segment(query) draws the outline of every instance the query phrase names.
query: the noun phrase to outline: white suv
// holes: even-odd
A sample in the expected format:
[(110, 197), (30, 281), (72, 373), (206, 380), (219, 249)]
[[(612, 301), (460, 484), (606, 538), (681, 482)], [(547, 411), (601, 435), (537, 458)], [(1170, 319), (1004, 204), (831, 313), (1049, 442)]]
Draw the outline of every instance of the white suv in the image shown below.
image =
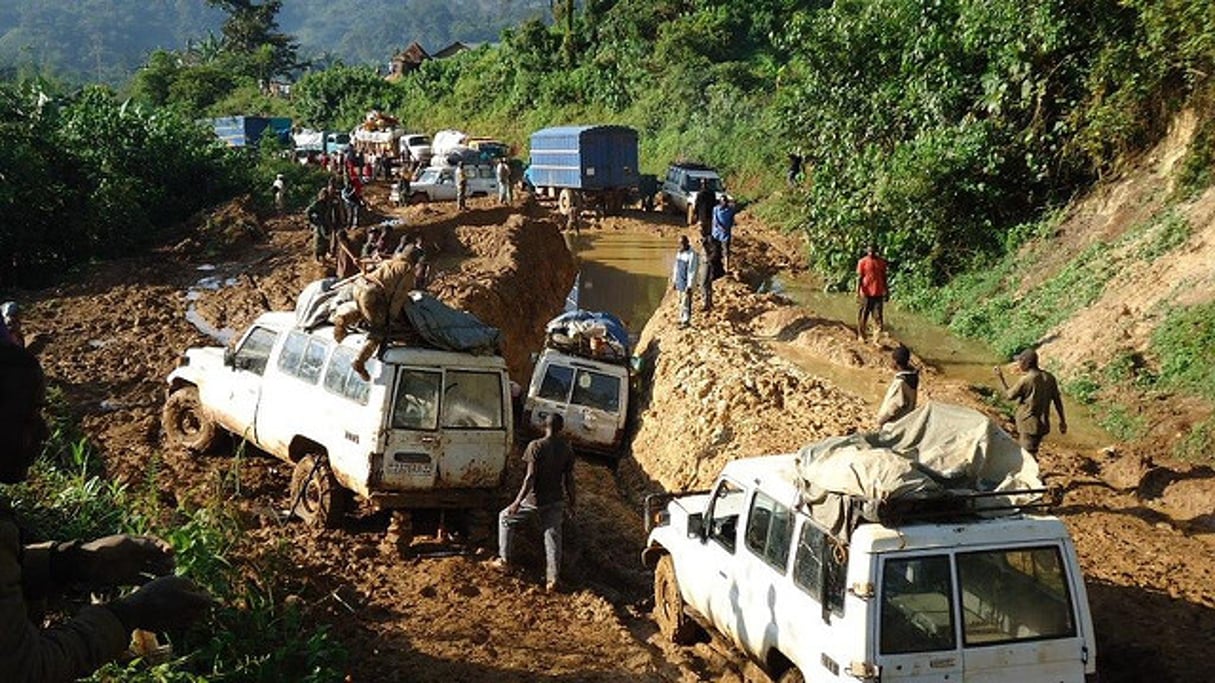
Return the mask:
[[(418, 179), (411, 183), (409, 201), (413, 203), (444, 201), (454, 201), (456, 197), (455, 167), (425, 167)], [(492, 196), (498, 192), (498, 184), (493, 166), (483, 166), (465, 165), (468, 183), (468, 197)]]
[(1094, 682), (1096, 678), (1094, 635), (1086, 594), (1074, 546), (1064, 525), (1057, 518), (1019, 513), (992, 519), (969, 515), (901, 524), (861, 523), (846, 541), (809, 516), (798, 481), (794, 454), (741, 459), (728, 463), (711, 491), (674, 498), (660, 510), (664, 496), (647, 500), (647, 526), (653, 525), (642, 561), (655, 570), (655, 617), (663, 634), (679, 644), (693, 641), (701, 624), (718, 632), (752, 657), (780, 683), (852, 680), (873, 681)]
[(329, 326), (310, 332), (297, 328), (294, 313), (278, 312), (262, 314), (232, 348), (191, 348), (168, 378), (169, 391), (162, 418), (169, 441), (197, 452), (211, 447), (221, 428), (294, 465), (291, 494), (292, 512), (311, 522), (333, 527), (340, 522), (354, 493), (380, 507), (399, 509), (473, 509), (488, 505), (502, 481), (513, 436), (509, 380), (504, 360), (498, 355), (477, 355), (394, 345), (366, 364), (373, 379), (364, 382), (351, 367), (365, 336), (355, 333), (337, 344)]

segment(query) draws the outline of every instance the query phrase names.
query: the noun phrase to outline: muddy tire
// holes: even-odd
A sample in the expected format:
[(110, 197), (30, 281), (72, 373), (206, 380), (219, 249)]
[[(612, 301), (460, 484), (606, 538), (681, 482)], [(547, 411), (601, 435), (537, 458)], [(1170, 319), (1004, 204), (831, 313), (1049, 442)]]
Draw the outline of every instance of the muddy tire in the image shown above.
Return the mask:
[(790, 666), (790, 668), (784, 671), (777, 680), (777, 683), (805, 683), (805, 678), (801, 671), (795, 666)]
[(568, 215), (576, 209), (576, 204), (574, 192), (568, 188), (563, 188), (558, 196), (558, 210), (563, 215)]
[(162, 424), (168, 440), (172, 445), (185, 448), (195, 453), (204, 452), (215, 444), (218, 434), (218, 427), (214, 421), (201, 406), (197, 388), (192, 386), (188, 386), (173, 392), (167, 399), (162, 412)]
[(350, 503), (350, 493), (337, 482), (324, 456), (313, 454), (302, 457), (296, 464), (292, 476), (290, 491), (290, 511), (308, 524), (326, 528), (335, 528), (341, 525)]
[(655, 597), (654, 616), (661, 633), (673, 643), (687, 645), (695, 641), (699, 631), (698, 625), (687, 616), (675, 573), (673, 561), (670, 555), (662, 555), (655, 569), (654, 582), (654, 591)]
[(428, 203), (429, 201), (429, 195), (423, 192), (414, 192), (409, 198), (409, 203), (414, 205)]

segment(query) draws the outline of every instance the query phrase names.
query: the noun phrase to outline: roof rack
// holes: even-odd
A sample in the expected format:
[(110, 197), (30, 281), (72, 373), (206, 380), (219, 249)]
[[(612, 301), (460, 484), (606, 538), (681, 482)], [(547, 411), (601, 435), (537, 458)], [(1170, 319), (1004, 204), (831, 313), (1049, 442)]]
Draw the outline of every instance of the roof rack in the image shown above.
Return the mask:
[[(1061, 503), (1063, 495), (1062, 489), (1055, 487), (994, 491), (947, 491), (928, 497), (910, 497), (878, 500), (864, 499), (860, 504), (875, 503), (877, 522), (887, 526), (897, 526), (913, 522), (980, 516), (995, 512), (1008, 513), (1048, 509)], [(994, 498), (1003, 498), (1013, 496), (1040, 496), (1035, 501), (1017, 504), (980, 505), (981, 501)]]

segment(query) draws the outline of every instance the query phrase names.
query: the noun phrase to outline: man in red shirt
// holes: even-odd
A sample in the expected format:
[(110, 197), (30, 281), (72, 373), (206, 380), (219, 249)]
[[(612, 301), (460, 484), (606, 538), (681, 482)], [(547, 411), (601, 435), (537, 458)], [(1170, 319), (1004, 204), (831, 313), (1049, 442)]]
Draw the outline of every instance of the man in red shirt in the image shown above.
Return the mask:
[(867, 255), (859, 260), (857, 266), (857, 274), (858, 278), (857, 293), (859, 305), (857, 333), (859, 341), (864, 342), (870, 317), (871, 313), (878, 328), (878, 336), (884, 329), (883, 304), (888, 295), (887, 280), (887, 261), (878, 255), (876, 244), (870, 244), (867, 249)]

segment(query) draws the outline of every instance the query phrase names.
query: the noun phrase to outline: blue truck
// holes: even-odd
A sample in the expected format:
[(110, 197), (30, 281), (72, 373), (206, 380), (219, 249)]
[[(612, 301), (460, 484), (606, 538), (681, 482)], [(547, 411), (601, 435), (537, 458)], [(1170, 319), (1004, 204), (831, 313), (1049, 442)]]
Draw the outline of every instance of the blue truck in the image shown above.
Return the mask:
[(218, 137), (232, 147), (257, 147), (263, 137), (268, 134), (273, 135), (283, 143), (289, 146), (291, 142), (292, 119), (284, 117), (234, 116), (211, 119), (212, 127)]
[(601, 209), (606, 215), (616, 215), (636, 195), (639, 179), (638, 133), (631, 128), (614, 125), (594, 125), (590, 126), (569, 126), (546, 128), (533, 133), (530, 139), (530, 164), (525, 177), (541, 196), (556, 197), (562, 213), (568, 214), (585, 206)]

